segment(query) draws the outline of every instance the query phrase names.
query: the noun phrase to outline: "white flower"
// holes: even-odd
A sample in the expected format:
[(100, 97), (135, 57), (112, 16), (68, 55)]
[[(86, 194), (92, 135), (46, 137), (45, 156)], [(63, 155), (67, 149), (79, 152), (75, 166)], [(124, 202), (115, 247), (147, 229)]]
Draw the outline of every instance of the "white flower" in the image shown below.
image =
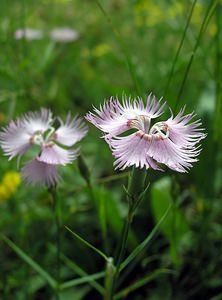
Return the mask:
[[(50, 110), (42, 108), (39, 112), (29, 112), (22, 117), (10, 122), (9, 125), (0, 132), (0, 144), (6, 156), (9, 156), (9, 160), (17, 156), (19, 159), (31, 148), (36, 144), (39, 148), (39, 154), (23, 168), (23, 175), (26, 180), (29, 176), (30, 178), (29, 182), (36, 183), (41, 182), (55, 184), (59, 178), (56, 169), (56, 165), (65, 165), (72, 162), (77, 157), (79, 153), (78, 149), (69, 148), (86, 136), (87, 130), (81, 119), (77, 117), (71, 118), (70, 112), (68, 115), (65, 123), (59, 118), (60, 125), (57, 129), (53, 127), (55, 121)], [(33, 177), (31, 175), (33, 171)]]
[[(203, 129), (200, 128), (201, 124), (200, 120), (192, 122), (191, 121), (195, 115), (193, 114), (183, 115), (184, 109), (181, 110), (176, 117), (171, 116), (168, 120), (157, 122), (152, 125), (153, 120), (160, 116), (163, 112), (165, 103), (161, 105), (161, 101), (156, 101), (156, 99), (150, 95), (147, 99), (146, 106), (140, 98), (134, 100), (123, 98), (122, 104), (116, 99), (112, 98), (104, 103), (99, 109), (94, 108), (94, 113), (88, 113), (85, 118), (105, 133), (104, 138), (109, 145), (113, 154), (116, 159), (114, 163), (115, 167), (123, 170), (127, 167), (131, 166), (151, 168), (160, 170), (159, 163), (164, 164), (173, 170), (180, 172), (185, 172), (192, 167), (193, 162), (197, 161), (197, 157), (200, 152), (198, 144), (200, 140), (205, 138), (206, 134), (202, 133)], [(128, 130), (134, 131), (133, 133), (125, 134)]]

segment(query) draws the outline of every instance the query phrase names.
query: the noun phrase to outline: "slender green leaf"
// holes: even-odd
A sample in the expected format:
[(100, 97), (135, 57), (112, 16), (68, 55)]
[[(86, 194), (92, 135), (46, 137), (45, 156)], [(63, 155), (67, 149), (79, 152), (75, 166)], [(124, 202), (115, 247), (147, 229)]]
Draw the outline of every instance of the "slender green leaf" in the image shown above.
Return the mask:
[[(91, 275), (89, 274), (78, 265), (75, 261), (70, 259), (62, 253), (61, 252), (60, 258), (66, 265), (68, 267), (72, 270), (73, 270), (75, 274), (77, 274), (81, 277), (86, 277)], [(104, 294), (104, 289), (99, 283), (94, 280), (90, 280), (88, 283), (94, 288), (102, 295)], [(55, 252), (56, 251), (56, 247), (54, 245), (50, 244), (49, 245), (50, 249)], [(100, 272), (102, 278), (102, 275), (105, 276), (105, 272), (103, 271), (104, 272)]]
[(196, 4), (197, 0), (194, 0), (189, 13), (187, 21), (185, 27), (183, 31), (182, 37), (177, 50), (172, 66), (170, 71), (170, 75), (169, 75), (165, 91), (164, 96), (166, 96), (167, 92), (171, 82), (174, 72), (177, 60), (178, 60), (180, 52), (182, 48), (185, 38), (190, 22), (191, 18), (192, 17), (194, 8)]
[(174, 271), (169, 269), (162, 268), (157, 270), (156, 270), (150, 274), (149, 274), (145, 277), (141, 279), (140, 279), (126, 288), (125, 288), (115, 295), (114, 299), (116, 300), (125, 298), (127, 296), (133, 291), (140, 288), (141, 287), (145, 285), (156, 278), (160, 275), (165, 274), (170, 274), (174, 273)]
[[(117, 237), (120, 237), (123, 224), (123, 218), (121, 214), (121, 211), (122, 207), (120, 207), (118, 202), (114, 200), (116, 200), (112, 193), (110, 193), (105, 187), (101, 187), (95, 186), (93, 188), (94, 201), (95, 200), (97, 208), (99, 209), (100, 203), (100, 199), (103, 198), (105, 209), (106, 216), (106, 220), (109, 226), (109, 227)], [(138, 243), (137, 237), (136, 236), (133, 231), (134, 230), (130, 230), (129, 235), (128, 241), (130, 247), (135, 247)]]
[(171, 208), (171, 205), (170, 205), (165, 212), (159, 221), (155, 226), (151, 232), (142, 243), (140, 243), (130, 255), (125, 259), (121, 265), (121, 270), (122, 270), (133, 260), (148, 246), (150, 242), (156, 234), (158, 231), (161, 225), (165, 219), (169, 212)]
[(84, 278), (79, 278), (68, 281), (60, 285), (61, 289), (71, 288), (71, 287), (79, 285), (84, 283), (88, 283), (93, 281), (97, 279), (103, 278), (104, 276), (104, 272), (99, 272), (97, 273), (83, 277)]
[(175, 264), (180, 264), (180, 256), (178, 255), (181, 244), (183, 242), (184, 238), (189, 231), (189, 228), (186, 220), (180, 209), (176, 203), (176, 199), (173, 199), (172, 192), (172, 182), (170, 177), (164, 177), (153, 184), (151, 190), (151, 205), (152, 211), (157, 224), (166, 210), (172, 203), (172, 208), (170, 212), (164, 222), (160, 227), (161, 232), (165, 235), (168, 240), (170, 244), (170, 248), (171, 254), (172, 259)]
[(50, 286), (54, 289), (56, 289), (58, 285), (57, 281), (48, 273), (38, 264), (28, 255), (22, 250), (14, 243), (4, 235), (1, 235), (1, 237), (7, 244), (18, 256), (35, 270), (41, 277), (47, 281)]
[(91, 244), (85, 240), (77, 234), (70, 229), (69, 227), (65, 226), (66, 229), (79, 240), (87, 246), (92, 249), (102, 257), (103, 257), (104, 260), (108, 262), (109, 260), (109, 259), (102, 251), (95, 247)]
[(184, 87), (190, 70), (194, 57), (198, 48), (202, 37), (213, 14), (214, 13), (217, 6), (219, 0), (212, 0), (209, 5), (203, 20), (201, 25), (199, 33), (195, 44), (185, 71), (185, 73), (180, 87), (176, 103), (175, 104), (175, 109), (176, 109), (180, 99), (183, 92)]
[[(69, 289), (63, 289), (60, 293), (59, 298), (58, 300), (65, 300), (70, 299), (77, 300), (81, 300), (85, 299), (85, 296), (89, 293), (90, 289), (90, 287), (88, 286), (76, 286), (78, 287), (73, 287)], [(56, 300), (58, 299), (54, 299)]]

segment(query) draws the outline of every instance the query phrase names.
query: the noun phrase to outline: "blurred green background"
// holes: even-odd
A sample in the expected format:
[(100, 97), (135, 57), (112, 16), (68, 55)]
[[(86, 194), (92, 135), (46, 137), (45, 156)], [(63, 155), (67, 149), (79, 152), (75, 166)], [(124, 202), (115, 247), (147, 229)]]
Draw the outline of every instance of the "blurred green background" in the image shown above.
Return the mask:
[[(221, 152), (222, 114), (222, 13), (220, 1), (158, 0), (101, 0), (100, 4), (95, 0), (46, 0), (12, 1), (0, 0), (0, 125), (5, 126), (8, 121), (30, 110), (37, 110), (41, 107), (48, 107), (57, 115), (65, 117), (68, 111), (83, 116), (90, 110), (112, 96), (141, 96), (145, 98), (151, 92), (158, 98), (164, 96), (175, 113), (185, 104), (187, 113), (195, 111), (201, 119), (208, 135), (202, 146), (200, 160), (188, 174), (177, 174), (167, 169), (163, 174), (149, 169), (148, 174), (151, 185), (134, 219), (127, 249), (128, 254), (147, 236), (172, 202), (172, 208), (162, 224), (158, 233), (140, 257), (121, 278), (119, 299), (146, 300), (186, 300), (191, 299), (222, 300), (222, 156)], [(89, 133), (81, 143), (81, 152), (90, 171), (92, 183), (91, 191), (80, 174), (77, 163), (61, 168), (62, 180), (58, 188), (62, 204), (62, 222), (108, 255), (113, 257), (127, 208), (123, 186), (127, 182), (128, 170), (122, 172), (114, 171), (112, 154), (99, 131), (89, 124)], [(21, 182), (15, 160), (8, 162), (2, 152), (0, 170), (0, 230), (50, 275), (56, 277), (55, 225), (52, 199), (45, 188), (33, 188)], [(1, 239), (0, 266), (0, 299), (53, 299), (54, 293), (44, 277), (32, 267), (5, 242)], [(74, 238), (66, 229), (62, 227), (62, 281), (65, 282), (105, 270), (104, 262), (98, 255)], [(86, 300), (102, 299), (100, 293), (90, 283), (72, 284), (61, 292), (61, 299)], [(74, 30), (74, 40), (53, 40), (51, 31), (60, 28)], [(16, 30), (25, 28), (41, 30), (42, 38), (16, 38)], [(182, 50), (175, 61), (179, 45)], [(102, 285), (104, 278), (99, 278), (98, 283)]]

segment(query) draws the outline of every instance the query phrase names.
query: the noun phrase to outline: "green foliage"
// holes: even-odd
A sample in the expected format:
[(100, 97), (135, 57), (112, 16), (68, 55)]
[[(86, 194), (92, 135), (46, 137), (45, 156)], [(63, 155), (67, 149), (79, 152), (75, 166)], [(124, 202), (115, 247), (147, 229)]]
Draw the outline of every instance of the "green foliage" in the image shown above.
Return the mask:
[(172, 259), (175, 264), (179, 263), (180, 256), (177, 254), (180, 248), (184, 238), (187, 234), (189, 229), (185, 218), (178, 206), (178, 199), (173, 199), (171, 191), (174, 188), (171, 181), (170, 177), (164, 177), (153, 184), (151, 193), (152, 197), (151, 206), (152, 204), (152, 211), (155, 219), (157, 223), (160, 221), (163, 215), (170, 206), (171, 208), (168, 214), (165, 219), (160, 226), (162, 232), (170, 242), (171, 253)]
[[(4, 126), (12, 119), (31, 110), (36, 110), (43, 106), (51, 108), (56, 115), (65, 116), (69, 112), (83, 116), (86, 112), (112, 96), (121, 98), (123, 94), (144, 97), (152, 91), (159, 99), (163, 95), (173, 109), (186, 105), (186, 112), (196, 111), (208, 135), (202, 146), (203, 150), (198, 161), (189, 173), (181, 174), (148, 170), (147, 174), (150, 184), (143, 201), (139, 205), (131, 227), (124, 261), (121, 266), (120, 280), (115, 299), (144, 300), (172, 300), (221, 299), (222, 227), (221, 197), (222, 193), (222, 145), (221, 141), (222, 103), (222, 65), (221, 61), (222, 47), (222, 13), (220, 1), (214, 0), (199, 1), (133, 0), (88, 1), (70, 0), (10, 1), (2, 0), (0, 14), (0, 127)], [(115, 254), (128, 208), (124, 189), (130, 169), (123, 172), (114, 171), (111, 152), (98, 130), (89, 125), (89, 132), (80, 146), (84, 159), (76, 163), (59, 169), (62, 179), (57, 189), (61, 202), (61, 253), (57, 255), (55, 219), (52, 200), (45, 188), (34, 188), (22, 183), (5, 198), (1, 193), (8, 192), (2, 181), (6, 173), (17, 170), (16, 160), (9, 161), (1, 154), (0, 177), (0, 226), (1, 230), (0, 277), (0, 299), (55, 299), (55, 293), (62, 299), (84, 300), (103, 299), (106, 263)], [(50, 37), (50, 31), (58, 27), (70, 27), (78, 32), (79, 38), (69, 43), (55, 42)], [(43, 30), (44, 38), (37, 40), (15, 39), (15, 30), (25, 27)], [(61, 268), (60, 283), (58, 287), (57, 266), (58, 257)], [(21, 167), (28, 157), (20, 161)], [(73, 235), (64, 227), (71, 228)]]

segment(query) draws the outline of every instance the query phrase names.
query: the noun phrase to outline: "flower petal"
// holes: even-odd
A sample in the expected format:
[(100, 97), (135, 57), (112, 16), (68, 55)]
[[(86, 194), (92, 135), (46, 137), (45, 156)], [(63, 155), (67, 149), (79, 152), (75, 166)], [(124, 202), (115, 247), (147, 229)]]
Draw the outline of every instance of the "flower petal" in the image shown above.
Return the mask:
[(51, 144), (42, 147), (42, 150), (40, 154), (37, 158), (37, 160), (48, 164), (59, 165), (65, 165), (72, 162), (72, 161), (76, 159), (79, 154), (79, 150), (78, 149), (72, 150), (67, 150), (62, 148), (55, 144)]
[(200, 140), (204, 139), (207, 136), (203, 132), (204, 129), (199, 127), (203, 124), (199, 120), (193, 121), (195, 122), (190, 122), (195, 116), (195, 114), (193, 113), (182, 116), (185, 108), (182, 108), (175, 118), (172, 113), (171, 117), (165, 122), (164, 122), (169, 128), (169, 138), (176, 144), (182, 147), (188, 148), (192, 147), (197, 144)]
[(161, 106), (161, 100), (157, 102), (156, 98), (149, 95), (147, 99), (146, 106), (141, 98), (135, 99), (132, 102), (130, 98), (128, 99), (123, 97), (121, 105), (117, 97), (115, 100), (112, 96), (109, 101), (105, 101), (103, 105), (98, 109), (94, 108), (94, 113), (89, 112), (86, 116), (86, 119), (93, 124), (107, 135), (110, 136), (115, 136), (120, 134), (124, 132), (130, 128), (129, 121), (135, 119), (139, 116), (144, 116), (151, 119), (159, 116), (163, 113), (163, 109), (165, 104), (164, 102)]
[(163, 138), (155, 139), (153, 138), (147, 151), (147, 155), (148, 155), (160, 163), (167, 165), (167, 166), (173, 170), (180, 172), (185, 172), (192, 167), (192, 163), (197, 161), (197, 158), (196, 158), (199, 154), (201, 150), (197, 147), (183, 148), (174, 143), (168, 138), (162, 139)]
[(71, 146), (82, 139), (86, 134), (87, 132), (87, 128), (83, 122), (82, 123), (82, 119), (76, 116), (75, 116), (72, 120), (70, 112), (67, 116), (65, 124), (59, 117), (60, 124), (61, 124), (54, 134), (56, 140), (60, 143), (67, 146)]
[(114, 168), (123, 170), (127, 167), (132, 166), (143, 168), (143, 167), (147, 168), (145, 169), (152, 168), (156, 170), (161, 170), (155, 162), (151, 157), (147, 155), (147, 149), (149, 148), (150, 142), (146, 139), (142, 138), (137, 132), (127, 136), (121, 137), (117, 137), (110, 140), (110, 146), (112, 150), (113, 155), (117, 158), (113, 165), (117, 166)]
[(19, 156), (23, 155), (29, 148), (31, 146), (30, 139), (31, 137), (21, 123), (19, 119), (18, 118), (15, 122), (11, 121), (7, 127), (3, 128), (3, 129), (0, 133), (0, 144), (5, 154), (5, 155), (9, 156), (9, 160), (18, 155)]
[(48, 186), (48, 187), (52, 186), (55, 186), (59, 180), (60, 179), (57, 171), (56, 166), (42, 162), (39, 161), (35, 159), (28, 162), (27, 163), (21, 170), (23, 179), (30, 184), (34, 185), (35, 184), (44, 184)]
[(41, 110), (39, 111), (34, 112), (30, 112), (26, 114), (22, 117), (20, 119), (21, 124), (26, 130), (30, 135), (32, 135), (37, 132), (44, 132), (49, 129), (51, 124), (53, 120), (52, 117), (52, 113), (49, 109), (41, 108)]

